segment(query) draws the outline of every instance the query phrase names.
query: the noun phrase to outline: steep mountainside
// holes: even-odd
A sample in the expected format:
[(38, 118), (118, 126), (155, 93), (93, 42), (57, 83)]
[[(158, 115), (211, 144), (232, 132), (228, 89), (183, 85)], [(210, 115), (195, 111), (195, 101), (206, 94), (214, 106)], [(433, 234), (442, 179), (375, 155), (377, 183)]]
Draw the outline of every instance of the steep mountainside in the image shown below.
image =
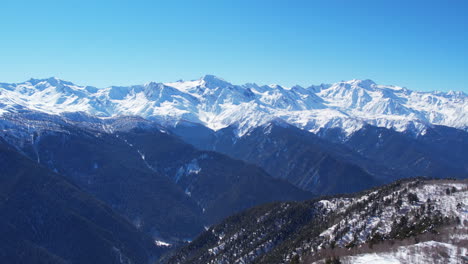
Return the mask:
[(125, 219), (115, 213), (107, 206), (84, 192), (61, 176), (51, 172), (20, 154), (1, 139), (0, 142), (0, 262), (7, 263), (150, 263), (161, 253), (150, 238), (139, 231)]
[[(235, 134), (235, 128), (230, 127), (214, 132), (207, 139), (208, 132), (196, 134), (198, 127), (194, 126), (181, 124), (170, 130), (185, 140), (200, 148), (214, 150), (255, 164), (263, 168), (274, 177), (284, 179), (301, 188), (315, 193), (322, 194), (348, 193), (363, 190), (384, 182), (385, 171), (373, 165), (374, 172), (379, 175), (380, 179), (353, 163), (353, 159), (359, 159), (360, 155), (345, 147), (328, 142), (311, 133), (283, 123), (273, 122), (255, 129), (238, 139)], [(369, 164), (368, 160), (361, 158), (359, 165)]]
[(271, 201), (300, 200), (311, 198), (311, 194), (294, 187), (285, 181), (273, 178), (261, 169), (253, 165), (233, 159), (215, 152), (200, 151), (168, 134), (141, 129), (123, 133), (117, 133), (118, 137), (123, 139), (139, 151), (148, 166), (156, 172), (166, 176), (171, 179), (184, 190), (185, 194), (192, 198), (202, 210), (207, 223), (211, 224), (233, 213), (252, 206)]
[(350, 260), (346, 256), (355, 255), (359, 258), (370, 252), (382, 252), (382, 256), (395, 251), (403, 250), (399, 246), (415, 244), (416, 247), (426, 248), (432, 244), (441, 243), (454, 249), (449, 256), (440, 250), (440, 254), (425, 254), (429, 259), (428, 263), (441, 258), (447, 262), (451, 259), (461, 259), (468, 251), (466, 247), (468, 228), (468, 181), (444, 180), (406, 180), (350, 196), (339, 196), (303, 202), (274, 203), (253, 208), (228, 218), (218, 225), (212, 227), (190, 244), (165, 259), (167, 263), (304, 263), (332, 261), (339, 258)]
[(387, 183), (402, 178), (419, 176), (441, 178), (468, 178), (468, 132), (444, 126), (434, 126), (427, 129), (425, 134), (416, 137), (408, 132), (399, 132), (389, 129), (367, 125), (344, 140), (340, 137), (338, 129), (330, 130), (323, 134), (316, 135), (280, 121), (275, 121), (256, 128), (239, 138), (235, 134), (235, 127), (229, 127), (216, 131), (191, 123), (183, 122), (169, 129), (184, 140), (199, 148), (213, 150), (253, 163), (263, 168), (274, 177), (285, 179), (303, 189), (322, 194), (342, 193), (362, 190), (377, 184)]
[(40, 164), (66, 177), (84, 190), (98, 198), (126, 217), (138, 228), (158, 240), (168, 241), (190, 239), (200, 233), (205, 225), (209, 225), (233, 213), (261, 203), (286, 200), (304, 200), (312, 195), (283, 181), (274, 179), (259, 168), (217, 153), (199, 151), (143, 119), (111, 120), (106, 123), (92, 117), (81, 116), (79, 123), (66, 118), (31, 112), (21, 114), (3, 116), (7, 118), (2, 123), (2, 137), (9, 141), (23, 153)]
[(443, 178), (447, 177), (458, 178), (468, 178), (468, 133), (464, 131), (442, 126), (436, 126), (427, 129), (425, 134), (414, 137), (406, 133), (399, 133), (389, 129), (367, 126), (351, 135), (351, 137), (343, 143), (347, 146), (367, 158), (394, 170), (399, 177), (408, 177), (419, 176)]

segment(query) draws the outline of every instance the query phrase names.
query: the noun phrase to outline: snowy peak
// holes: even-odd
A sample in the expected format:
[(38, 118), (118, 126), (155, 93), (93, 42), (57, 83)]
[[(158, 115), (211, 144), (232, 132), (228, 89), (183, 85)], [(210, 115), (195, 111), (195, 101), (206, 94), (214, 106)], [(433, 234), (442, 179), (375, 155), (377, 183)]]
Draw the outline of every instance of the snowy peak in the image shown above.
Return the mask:
[(380, 85), (371, 80), (353, 80), (307, 87), (296, 86), (286, 88), (279, 85), (233, 84), (213, 75), (206, 75), (197, 80), (166, 83), (150, 82), (142, 85), (124, 86), (113, 86), (100, 89), (89, 86), (80, 86), (54, 77), (45, 79), (31, 79), (25, 82), (16, 84), (0, 83), (0, 114), (26, 109), (55, 114), (70, 112), (82, 112), (99, 117), (136, 116), (158, 121), (168, 125), (183, 121), (198, 123), (215, 130), (230, 126), (237, 126), (239, 137), (248, 132), (273, 120), (280, 119), (289, 124), (315, 133), (322, 129), (339, 128), (348, 136), (367, 124), (389, 128), (399, 131), (410, 131), (416, 134), (423, 133), (428, 126), (443, 125), (464, 129), (468, 129), (468, 97), (462, 92), (415, 92), (398, 86)]
[(25, 82), (26, 83), (28, 83), (34, 86), (35, 86), (41, 83), (43, 84), (47, 84), (51, 86), (68, 85), (74, 85), (73, 83), (66, 81), (60, 79), (55, 77), (49, 77), (51, 78), (42, 79), (38, 79), (32, 78)]
[(221, 78), (217, 77), (213, 75), (206, 75), (200, 79), (202, 80), (202, 81), (205, 87), (210, 88), (220, 88), (228, 86), (231, 86), (232, 84), (228, 82)]
[(369, 79), (362, 80), (356, 79), (351, 80), (344, 83), (346, 83), (351, 85), (351, 86), (364, 88), (365, 89), (370, 89), (374, 88), (377, 84), (373, 81)]

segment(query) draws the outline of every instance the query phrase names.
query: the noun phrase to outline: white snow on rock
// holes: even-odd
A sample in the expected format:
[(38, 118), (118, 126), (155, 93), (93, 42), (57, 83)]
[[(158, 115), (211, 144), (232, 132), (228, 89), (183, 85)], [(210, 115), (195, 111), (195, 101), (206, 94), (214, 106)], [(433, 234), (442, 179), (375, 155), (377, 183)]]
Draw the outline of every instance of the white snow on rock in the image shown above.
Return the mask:
[[(376, 232), (384, 236), (389, 234), (392, 230), (392, 225), (396, 222), (403, 216), (408, 217), (410, 222), (412, 222), (411, 217), (417, 217), (408, 212), (416, 212), (423, 206), (427, 206), (428, 199), (431, 200), (432, 212), (439, 211), (443, 217), (456, 218), (460, 220), (459, 227), (468, 231), (468, 188), (466, 183), (438, 183), (425, 183), (411, 189), (411, 193), (416, 195), (419, 201), (411, 203), (408, 198), (408, 194), (401, 195), (402, 206), (396, 207), (392, 204), (388, 204), (374, 214), (363, 215), (359, 211), (349, 216), (322, 232), (320, 236), (324, 237), (328, 241), (335, 241), (337, 246), (344, 247), (349, 243), (357, 239), (355, 242), (364, 243), (370, 239), (372, 232)], [(358, 197), (351, 201), (345, 198), (319, 201), (327, 211), (333, 211), (348, 207), (367, 200), (367, 208), (373, 205), (374, 202), (372, 196), (375, 192)], [(335, 237), (335, 233), (346, 228), (348, 231), (339, 237)], [(398, 196), (401, 190), (388, 196), (388, 198)], [(404, 183), (407, 188), (408, 183)], [(449, 189), (449, 194), (446, 193)]]
[(197, 174), (199, 174), (201, 170), (201, 168), (198, 163), (198, 159), (193, 159), (192, 161), (180, 167), (177, 171), (175, 176), (174, 177), (175, 182), (179, 182), (181, 179), (182, 178), (188, 175)]
[(155, 240), (155, 242), (156, 246), (163, 247), (170, 247), (171, 245), (172, 244), (159, 240)]
[(408, 263), (417, 264), (438, 263), (443, 264), (452, 264), (467, 263), (462, 258), (462, 256), (466, 256), (467, 252), (467, 248), (454, 246), (450, 244), (433, 241), (429, 241), (407, 246), (401, 246), (394, 250), (388, 252), (363, 254), (340, 259), (341, 263), (346, 264), (366, 264), (370, 263), (379, 264), (404, 264)]

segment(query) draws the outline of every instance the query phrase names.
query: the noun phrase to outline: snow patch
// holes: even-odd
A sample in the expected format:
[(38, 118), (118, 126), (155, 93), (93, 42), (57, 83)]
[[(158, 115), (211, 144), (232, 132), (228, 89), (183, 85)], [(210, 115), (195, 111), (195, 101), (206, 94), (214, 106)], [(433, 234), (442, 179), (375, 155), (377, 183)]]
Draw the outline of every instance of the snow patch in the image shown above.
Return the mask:
[(163, 247), (169, 247), (173, 246), (169, 243), (159, 240), (156, 240), (154, 241), (156, 246)]

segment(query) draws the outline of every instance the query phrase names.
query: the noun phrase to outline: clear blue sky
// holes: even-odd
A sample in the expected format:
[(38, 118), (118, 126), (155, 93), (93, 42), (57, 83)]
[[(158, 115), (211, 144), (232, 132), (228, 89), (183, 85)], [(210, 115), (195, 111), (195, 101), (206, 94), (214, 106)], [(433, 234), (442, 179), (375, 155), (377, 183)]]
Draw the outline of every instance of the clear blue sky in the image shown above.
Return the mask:
[(415, 0), (333, 0), (277, 1), (273, 0), (161, 1), (100, 1), (96, 0), (40, 1), (3, 0), (0, 7), (0, 82), (20, 82), (32, 77), (39, 78), (54, 76), (81, 84), (99, 86), (137, 84), (149, 81), (174, 81), (180, 79), (196, 79), (205, 74), (214, 74), (234, 83), (255, 82), (264, 84), (277, 83), (289, 86), (295, 84), (306, 85), (332, 82), (356, 78), (360, 79), (369, 78), (379, 83), (400, 85), (416, 90), (468, 90), (468, 1), (460, 0), (423, 1)]

